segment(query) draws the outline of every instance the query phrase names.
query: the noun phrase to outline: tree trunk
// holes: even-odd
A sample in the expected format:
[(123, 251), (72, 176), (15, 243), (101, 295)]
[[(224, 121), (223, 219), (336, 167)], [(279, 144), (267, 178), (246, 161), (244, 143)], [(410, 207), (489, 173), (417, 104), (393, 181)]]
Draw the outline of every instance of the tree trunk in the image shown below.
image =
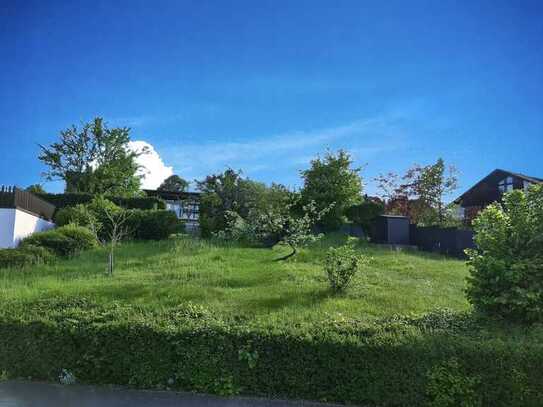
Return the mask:
[(108, 274), (111, 275), (113, 274), (113, 250), (110, 250), (108, 257)]
[(297, 252), (297, 248), (291, 245), (290, 245), (292, 252), (285, 256), (279, 258), (274, 261), (282, 261), (286, 260), (291, 257), (295, 255)]

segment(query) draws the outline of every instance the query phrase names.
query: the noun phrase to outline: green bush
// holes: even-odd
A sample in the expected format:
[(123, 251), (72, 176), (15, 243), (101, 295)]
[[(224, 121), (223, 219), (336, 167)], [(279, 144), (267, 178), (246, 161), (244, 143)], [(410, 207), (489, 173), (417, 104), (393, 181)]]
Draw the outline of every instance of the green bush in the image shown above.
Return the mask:
[(221, 320), (211, 311), (201, 307), (184, 306), (159, 312), (119, 305), (106, 307), (78, 298), (21, 303), (4, 303), (0, 308), (0, 369), (10, 377), (31, 377), (35, 379), (58, 381), (59, 375), (75, 377), (81, 383), (126, 385), (143, 388), (165, 388), (227, 395), (244, 394), (270, 397), (329, 401), (368, 406), (424, 406), (454, 400), (463, 405), (479, 405), (493, 407), (538, 407), (543, 405), (543, 345), (541, 337), (523, 342), (508, 339), (421, 329), (408, 322), (365, 322), (341, 319), (290, 326), (279, 321), (272, 326), (262, 326), (257, 323), (245, 324), (237, 320)]
[(354, 276), (358, 271), (360, 267), (365, 260), (351, 245), (344, 245), (338, 248), (332, 247), (328, 249), (324, 263), (324, 267), (331, 289), (336, 292), (344, 291), (348, 286)]
[(365, 201), (357, 205), (352, 206), (346, 209), (346, 214), (347, 218), (353, 223), (361, 226), (365, 233), (369, 235), (371, 231), (372, 222), (374, 221), (376, 217), (384, 213), (384, 206), (381, 202), (377, 202), (366, 200)]
[(54, 221), (57, 226), (64, 226), (70, 224), (75, 224), (81, 226), (88, 227), (93, 224), (97, 224), (97, 218), (94, 212), (88, 209), (88, 205), (78, 204), (79, 205), (66, 207), (61, 209), (56, 212)]
[(534, 186), (526, 193), (517, 189), (504, 195), (503, 202), (491, 205), (481, 212), (473, 223), (475, 234), (476, 249), (468, 250), (470, 269), (469, 285), (467, 291), (468, 299), (480, 311), (494, 315), (498, 315), (516, 320), (521, 319), (531, 321), (543, 321), (543, 185)]
[(21, 241), (20, 248), (29, 250), (33, 247), (41, 247), (46, 249), (59, 256), (72, 256), (82, 251), (96, 247), (97, 243), (95, 235), (87, 228), (75, 225), (68, 225), (47, 231), (35, 233)]
[(178, 233), (183, 231), (183, 224), (177, 217), (174, 212), (167, 210), (132, 210), (128, 212), (127, 221), (127, 227), (130, 232), (130, 236), (136, 239), (147, 240), (158, 240), (167, 239), (172, 233)]
[(33, 246), (29, 245), (25, 247), (5, 249), (0, 249), (0, 268), (21, 268), (34, 265), (46, 263), (52, 260), (55, 257), (46, 248)]

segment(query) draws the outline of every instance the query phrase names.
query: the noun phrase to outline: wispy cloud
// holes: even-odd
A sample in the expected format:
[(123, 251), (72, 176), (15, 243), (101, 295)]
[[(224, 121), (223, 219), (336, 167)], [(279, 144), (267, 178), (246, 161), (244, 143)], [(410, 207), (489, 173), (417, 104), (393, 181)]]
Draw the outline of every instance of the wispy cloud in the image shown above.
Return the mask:
[(380, 153), (401, 148), (404, 138), (401, 128), (395, 125), (394, 120), (382, 118), (373, 118), (365, 120), (359, 120), (337, 127), (306, 131), (294, 131), (271, 136), (233, 142), (210, 141), (175, 146), (162, 153), (166, 161), (173, 166), (180, 175), (190, 179), (199, 179), (208, 174), (223, 170), (227, 167), (243, 170), (245, 174), (253, 178), (267, 180), (271, 179), (289, 184), (298, 183), (298, 170), (306, 168), (312, 158), (325, 152), (327, 148), (334, 150), (344, 148), (350, 151), (359, 166)]

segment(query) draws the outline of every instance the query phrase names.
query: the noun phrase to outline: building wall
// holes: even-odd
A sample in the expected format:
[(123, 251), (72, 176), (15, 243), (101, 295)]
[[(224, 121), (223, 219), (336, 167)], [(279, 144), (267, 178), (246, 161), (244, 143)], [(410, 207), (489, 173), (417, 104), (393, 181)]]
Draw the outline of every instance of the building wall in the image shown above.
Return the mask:
[(40, 218), (34, 215), (19, 209), (0, 209), (0, 248), (5, 248), (16, 247), (22, 239), (36, 232), (44, 231), (54, 227), (53, 223)]
[(13, 235), (15, 223), (16, 209), (6, 208), (0, 208), (0, 248), (8, 248), (14, 246), (14, 242)]

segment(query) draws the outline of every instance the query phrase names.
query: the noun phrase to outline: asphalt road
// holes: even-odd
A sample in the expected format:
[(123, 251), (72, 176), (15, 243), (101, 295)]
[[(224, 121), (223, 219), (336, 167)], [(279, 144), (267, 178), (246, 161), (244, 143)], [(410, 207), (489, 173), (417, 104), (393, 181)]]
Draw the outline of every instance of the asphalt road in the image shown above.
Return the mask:
[(189, 393), (129, 390), (121, 388), (100, 387), (77, 385), (65, 385), (36, 382), (14, 381), (0, 382), (0, 407), (137, 407), (171, 407), (175, 406), (192, 407), (273, 407), (326, 407), (331, 405), (304, 401), (295, 401), (273, 400), (250, 398), (227, 398)]

